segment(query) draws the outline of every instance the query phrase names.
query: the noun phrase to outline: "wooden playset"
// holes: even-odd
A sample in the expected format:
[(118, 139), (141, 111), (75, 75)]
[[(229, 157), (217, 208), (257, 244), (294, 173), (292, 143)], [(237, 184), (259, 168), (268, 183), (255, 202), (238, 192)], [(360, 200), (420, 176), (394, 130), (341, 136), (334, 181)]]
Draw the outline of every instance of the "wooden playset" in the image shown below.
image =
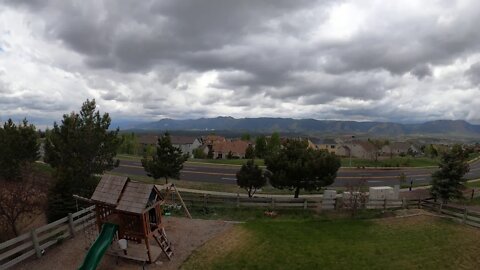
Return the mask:
[(97, 225), (99, 232), (104, 224), (114, 224), (118, 226), (118, 231), (117, 235), (118, 239), (124, 239), (138, 244), (145, 243), (149, 264), (158, 258), (153, 258), (151, 245), (153, 239), (170, 261), (173, 254), (173, 250), (171, 244), (167, 238), (162, 221), (162, 210), (165, 201), (159, 189), (155, 185), (131, 181), (128, 177), (109, 175), (104, 175), (94, 192), (90, 200), (95, 206)]

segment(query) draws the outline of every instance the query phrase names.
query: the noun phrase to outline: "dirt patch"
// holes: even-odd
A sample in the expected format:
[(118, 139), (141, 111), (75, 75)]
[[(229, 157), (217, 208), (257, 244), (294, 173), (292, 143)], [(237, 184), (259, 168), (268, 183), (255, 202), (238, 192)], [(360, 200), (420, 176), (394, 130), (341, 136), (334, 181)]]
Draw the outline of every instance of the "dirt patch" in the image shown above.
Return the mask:
[(212, 264), (215, 260), (235, 250), (241, 249), (247, 245), (252, 237), (251, 233), (243, 227), (237, 226), (217, 236), (192, 254), (191, 257), (195, 262), (202, 262), (196, 265), (185, 265), (185, 268), (192, 269), (190, 268), (198, 269), (202, 269), (202, 266), (208, 266)]
[[(173, 243), (174, 249), (174, 255), (171, 262), (165, 256), (160, 257), (160, 262), (148, 265), (148, 269), (178, 269), (183, 262), (188, 258), (193, 251), (204, 244), (209, 240), (231, 228), (232, 224), (222, 221), (189, 219), (183, 218), (168, 217), (164, 219), (166, 223), (165, 227), (168, 238)], [(32, 259), (19, 265), (12, 269), (23, 269), (27, 270), (32, 269), (40, 270), (63, 269), (77, 269), (83, 260), (86, 253), (84, 236), (81, 232), (75, 238), (67, 240), (63, 243), (47, 250), (45, 255), (39, 259)], [(97, 270), (124, 269), (141, 269), (141, 264), (121, 259), (118, 259), (113, 256), (105, 255)]]

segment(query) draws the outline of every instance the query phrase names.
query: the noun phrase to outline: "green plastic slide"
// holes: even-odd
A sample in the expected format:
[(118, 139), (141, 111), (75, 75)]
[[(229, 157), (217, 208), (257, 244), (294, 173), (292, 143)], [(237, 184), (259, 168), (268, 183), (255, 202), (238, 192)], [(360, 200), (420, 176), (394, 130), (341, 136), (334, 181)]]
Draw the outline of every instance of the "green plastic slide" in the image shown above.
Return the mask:
[(114, 224), (109, 223), (105, 223), (102, 227), (100, 234), (86, 255), (82, 265), (77, 269), (82, 270), (95, 270), (100, 262), (106, 251), (110, 245), (114, 237), (117, 230), (118, 230), (118, 226)]

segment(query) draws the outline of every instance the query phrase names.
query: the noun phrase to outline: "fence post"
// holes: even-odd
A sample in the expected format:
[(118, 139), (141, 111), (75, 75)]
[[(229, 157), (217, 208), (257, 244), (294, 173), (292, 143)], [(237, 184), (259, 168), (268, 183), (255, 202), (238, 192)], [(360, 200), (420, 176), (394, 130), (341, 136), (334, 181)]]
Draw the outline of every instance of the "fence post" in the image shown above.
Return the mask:
[(463, 218), (463, 223), (466, 223), (467, 218), (468, 214), (468, 211), (466, 207), (465, 206)]
[(36, 231), (36, 229), (32, 229), (34, 230), (31, 230), (31, 236), (33, 244), (36, 254), (37, 258), (39, 258), (43, 255), (42, 254), (39, 243)]
[(240, 198), (239, 193), (237, 193), (236, 206), (238, 209), (240, 206)]
[(421, 201), (419, 198), (418, 203), (418, 209), (421, 209)]
[(271, 201), (271, 205), (272, 209), (275, 209), (275, 200), (272, 196)]
[(438, 213), (441, 213), (442, 208), (443, 204), (444, 203), (441, 203), (439, 204)]
[(307, 209), (308, 205), (307, 204), (307, 200), (308, 199), (304, 198), (303, 207), (305, 209)]
[(337, 209), (338, 199), (339, 198), (335, 197), (334, 202), (334, 209), (336, 210)]
[(72, 213), (68, 213), (68, 224), (70, 235), (72, 238), (75, 237), (75, 233), (73, 219)]
[(405, 209), (407, 208), (406, 200), (404, 196), (402, 199), (402, 208)]
[(387, 207), (387, 198), (385, 198), (384, 200), (384, 204), (383, 207), (385, 211)]

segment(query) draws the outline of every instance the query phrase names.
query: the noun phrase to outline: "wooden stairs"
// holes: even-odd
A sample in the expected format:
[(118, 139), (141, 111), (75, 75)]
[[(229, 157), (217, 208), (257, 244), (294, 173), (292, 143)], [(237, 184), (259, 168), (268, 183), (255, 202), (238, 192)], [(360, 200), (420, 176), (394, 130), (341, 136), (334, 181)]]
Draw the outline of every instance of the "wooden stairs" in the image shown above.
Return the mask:
[(170, 261), (173, 254), (173, 249), (172, 244), (168, 241), (164, 228), (162, 228), (158, 230), (159, 234), (158, 235), (156, 234), (153, 235), (158, 245), (159, 245), (163, 252), (167, 257)]

